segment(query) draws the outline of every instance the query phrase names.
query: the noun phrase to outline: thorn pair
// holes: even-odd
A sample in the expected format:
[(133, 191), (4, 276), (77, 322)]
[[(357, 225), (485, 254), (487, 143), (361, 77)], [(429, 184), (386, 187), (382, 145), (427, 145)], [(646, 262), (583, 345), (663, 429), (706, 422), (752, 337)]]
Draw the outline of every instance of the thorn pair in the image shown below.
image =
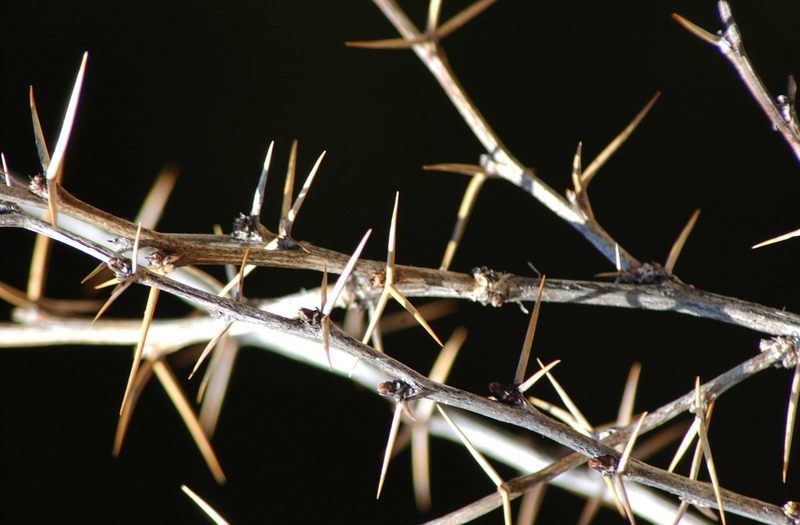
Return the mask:
[(661, 281), (668, 278), (674, 274), (674, 268), (687, 240), (698, 220), (701, 210), (697, 208), (692, 214), (676, 240), (671, 247), (663, 268), (657, 264), (645, 263), (637, 267), (624, 271), (621, 268), (621, 263), (619, 259), (619, 247), (615, 244), (617, 259), (615, 272), (602, 272), (595, 275), (597, 277), (620, 277), (625, 281), (633, 282), (641, 284), (646, 284)]
[[(394, 452), (394, 445), (397, 439), (397, 433), (402, 414), (406, 413), (410, 420), (410, 437), (412, 461), (412, 476), (416, 503), (419, 510), (424, 512), (430, 509), (431, 502), (430, 479), (430, 469), (428, 423), (433, 414), (435, 403), (428, 399), (423, 399), (413, 402), (413, 411), (406, 403), (405, 399), (396, 398), (397, 404), (392, 422), (382, 465), (377, 494), (379, 498), (385, 479), (389, 462)], [(439, 383), (445, 382), (457, 355), (466, 338), (467, 333), (465, 329), (459, 328), (453, 334), (441, 350), (429, 374), (429, 379)], [(382, 387), (379, 391), (390, 394), (386, 387)]]
[(113, 456), (116, 457), (120, 454), (125, 435), (137, 401), (148, 381), (154, 372), (178, 412), (205, 461), (212, 475), (218, 484), (224, 484), (226, 479), (218, 459), (214, 451), (177, 379), (166, 362), (158, 354), (157, 349), (147, 348), (153, 355), (145, 359), (141, 367), (137, 367), (135, 375), (131, 384), (130, 397), (120, 413), (113, 448)]
[(425, 33), (414, 37), (406, 38), (395, 38), (370, 41), (356, 41), (346, 42), (345, 45), (349, 47), (373, 49), (408, 49), (421, 44), (429, 43), (435, 45), (441, 40), (469, 22), (493, 4), (497, 0), (478, 0), (442, 24), (438, 24), (441, 5), (441, 0), (430, 0)]
[[(682, 458), (695, 436), (699, 436), (695, 449), (690, 469), (689, 479), (696, 480), (699, 473), (700, 461), (704, 457), (711, 480), (713, 489), (720, 513), (721, 522), (726, 525), (726, 518), (722, 501), (721, 491), (713, 458), (708, 438), (708, 427), (715, 401), (707, 401), (700, 388), (700, 378), (697, 377), (695, 383), (695, 399), (693, 407), (695, 418), (679, 446), (673, 459), (668, 468), (668, 472), (672, 472)], [(678, 523), (688, 507), (688, 501), (681, 501), (674, 523)]]
[(362, 343), (367, 344), (372, 336), (387, 304), (390, 296), (403, 306), (442, 348), (442, 342), (415, 307), (397, 288), (395, 284), (396, 279), (395, 266), (396, 236), (396, 229), (399, 199), (399, 192), (396, 192), (394, 207), (390, 227), (388, 246), (387, 262), (383, 280), (383, 289), (376, 306), (372, 313), (369, 325), (362, 339)]
[(349, 278), (372, 231), (370, 228), (363, 237), (348, 261), (336, 282), (332, 294), (328, 297), (328, 282), (327, 269), (323, 269), (323, 277), (320, 292), (320, 307), (314, 310), (302, 309), (299, 312), (300, 317), (309, 324), (320, 325), (322, 344), (330, 369), (333, 370), (330, 352), (329, 343), (332, 321), (330, 315)]
[(624, 129), (602, 150), (586, 169), (582, 169), (582, 143), (579, 142), (573, 161), (572, 174), (573, 190), (567, 190), (567, 198), (573, 205), (583, 212), (588, 219), (594, 220), (594, 215), (592, 211), (588, 194), (588, 186), (599, 170), (616, 151), (625, 143), (649, 112), (660, 96), (660, 91), (656, 93)]

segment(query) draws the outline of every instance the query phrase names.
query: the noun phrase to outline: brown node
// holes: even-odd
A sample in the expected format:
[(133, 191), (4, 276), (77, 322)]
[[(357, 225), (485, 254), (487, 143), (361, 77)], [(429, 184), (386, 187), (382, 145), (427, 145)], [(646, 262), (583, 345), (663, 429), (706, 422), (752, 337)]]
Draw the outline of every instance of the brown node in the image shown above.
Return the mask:
[(520, 392), (517, 386), (508, 385), (498, 382), (489, 382), (488, 389), (492, 395), (489, 398), (495, 401), (512, 406), (525, 406), (526, 402), (523, 396)]
[(405, 382), (400, 380), (394, 380), (381, 383), (377, 385), (377, 392), (382, 396), (392, 398), (396, 403), (401, 403), (414, 397), (418, 394), (412, 386)]
[(497, 272), (484, 266), (473, 268), (472, 273), (475, 283), (473, 292), (475, 300), (481, 302), (483, 305), (490, 304), (495, 307), (502, 306), (510, 297), (509, 285), (508, 280), (511, 274)]
[(612, 455), (602, 455), (597, 457), (589, 459), (587, 463), (589, 467), (601, 474), (601, 475), (611, 477), (615, 475), (617, 471), (617, 458)]

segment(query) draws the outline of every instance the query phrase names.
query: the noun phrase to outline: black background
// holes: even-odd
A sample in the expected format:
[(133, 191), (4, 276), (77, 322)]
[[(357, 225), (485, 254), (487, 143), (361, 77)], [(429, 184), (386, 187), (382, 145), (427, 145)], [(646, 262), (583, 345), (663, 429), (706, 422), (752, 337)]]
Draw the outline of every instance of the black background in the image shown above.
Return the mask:
[[(14, 172), (28, 176), (38, 171), (26, 94), (33, 84), (47, 142), (54, 144), (82, 51), (90, 51), (87, 74), (65, 170), (64, 186), (80, 198), (122, 217), (133, 218), (157, 171), (167, 162), (179, 165), (182, 174), (159, 228), (164, 231), (206, 232), (248, 207), (268, 141), (277, 140), (275, 166), (284, 166), (291, 139), (300, 139), (299, 170), (306, 171), (323, 148), (329, 152), (295, 229), (297, 238), (348, 252), (366, 227), (376, 228), (365, 256), (383, 259), (393, 194), (401, 191), (397, 262), (432, 267), (439, 263), (466, 181), (459, 175), (424, 173), (419, 166), (437, 162), (475, 162), (482, 149), (413, 53), (346, 49), (343, 41), (394, 37), (394, 30), (370, 2), (109, 3), (101, 5), (11, 1), (0, 6), (0, 102), (2, 109), (0, 144)], [(712, 2), (525, 2), (505, 0), (444, 42), (451, 64), (468, 92), (513, 153), (558, 191), (568, 187), (571, 161), (577, 142), (582, 140), (587, 163), (659, 89), (663, 96), (634, 136), (600, 173), (590, 190), (595, 214), (608, 231), (639, 259), (663, 261), (673, 240), (695, 207), (704, 211), (675, 271), (682, 279), (704, 289), (795, 311), (799, 310), (797, 242), (751, 252), (753, 243), (798, 227), (799, 166), (723, 57), (669, 19), (677, 11), (706, 28), (720, 27)], [(424, 517), (414, 511), (407, 452), (395, 459), (380, 503), (373, 496), (390, 416), (386, 403), (358, 386), (255, 349), (242, 351), (214, 444), (230, 482), (216, 487), (162, 390), (151, 384), (138, 407), (120, 460), (110, 456), (117, 409), (130, 365), (130, 348), (55, 348), (0, 351), (0, 520), (12, 523), (81, 519), (90, 522), (204, 522), (177, 487), (187, 482), (234, 523), (301, 521), (407, 523), (438, 515), (489, 493), (493, 487), (461, 447), (434, 443), (434, 512)], [(637, 410), (653, 409), (691, 389), (696, 374), (707, 380), (755, 354), (759, 333), (673, 314), (547, 304), (543, 310), (534, 352), (545, 360), (561, 358), (558, 376), (593, 423), (612, 420), (629, 364), (644, 364)], [(528, 276), (528, 261), (552, 277), (587, 279), (612, 267), (570, 228), (509, 183), (490, 182), (483, 190), (452, 270), (466, 271), (479, 264)], [(710, 436), (723, 486), (780, 504), (797, 496), (798, 460), (793, 461), (789, 486), (780, 484), (780, 456), (790, 373), (770, 370), (728, 393), (717, 405)], [(434, 325), (446, 337), (459, 324), (471, 330), (450, 383), (477, 392), (512, 375), (527, 319), (514, 305), (496, 310), (463, 303), (455, 316)], [(791, 2), (738, 2), (733, 6), (749, 52), (771, 92), (782, 93), (787, 74), (800, 72), (800, 9)], [(0, 235), (0, 279), (23, 289), (33, 236), (4, 230)], [(79, 295), (78, 281), (95, 263), (58, 246), (47, 291), (54, 298)], [(263, 269), (247, 280), (249, 296), (269, 296), (317, 285), (319, 274)], [(436, 354), (426, 335), (416, 329), (388, 341), (389, 353), (425, 372)], [(540, 523), (572, 522), (578, 515), (581, 501), (558, 490), (550, 490)], [(146, 292), (132, 289), (109, 315), (139, 316)], [(274, 227), (280, 198), (278, 176), (269, 188), (264, 221)], [(165, 297), (158, 315), (185, 314), (184, 306)], [(406, 2), (419, 25), (424, 18), (424, 2)], [(445, 17), (464, 7), (464, 2), (445, 2)], [(617, 523), (610, 510), (600, 517)]]

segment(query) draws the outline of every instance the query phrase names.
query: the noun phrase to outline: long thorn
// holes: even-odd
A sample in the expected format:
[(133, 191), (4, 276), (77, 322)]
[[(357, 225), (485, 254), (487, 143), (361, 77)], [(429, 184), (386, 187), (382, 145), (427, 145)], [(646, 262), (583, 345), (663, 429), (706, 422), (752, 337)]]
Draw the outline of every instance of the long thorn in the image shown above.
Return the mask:
[(773, 244), (779, 243), (792, 238), (800, 236), (800, 229), (797, 229), (788, 233), (766, 240), (756, 244), (751, 247), (752, 249), (756, 249)]
[(696, 209), (691, 216), (689, 220), (682, 230), (678, 237), (671, 248), (668, 257), (664, 266), (667, 272), (672, 273), (678, 258), (691, 232), (695, 225), (701, 211), (700, 209)]
[(527, 368), (533, 341), (535, 334), (541, 306), (541, 299), (545, 284), (546, 277), (543, 274), (539, 281), (539, 285), (536, 298), (528, 326), (514, 378), (513, 384), (518, 385), (523, 381)]
[(438, 24), (442, 0), (430, 0), (429, 5), (427, 16), (426, 31), (427, 35), (432, 35), (436, 31)]
[(226, 479), (218, 460), (208, 439), (203, 432), (198, 420), (188, 400), (180, 387), (177, 379), (163, 360), (157, 358), (153, 365), (154, 372), (161, 383), (190, 433), (216, 482), (220, 484), (225, 483)]
[(385, 285), (375, 308), (371, 314), (370, 322), (364, 335), (362, 338), (362, 343), (367, 345), (380, 320), (380, 318), (388, 302), (390, 293), (389, 286)]
[(44, 137), (33, 94), (33, 86), (29, 86), (29, 102), (31, 113), (35, 142), (41, 166), (43, 172), (46, 172), (50, 162), (50, 156)]
[(388, 285), (386, 288), (395, 300), (403, 306), (417, 321), (421, 325), (440, 347), (443, 347), (443, 343), (427, 322), (409, 300), (404, 297), (394, 285)]
[(501, 477), (479, 450), (475, 447), (467, 437), (438, 403), (436, 407), (451, 429), (457, 435), (469, 452), (491, 480), (494, 482), (503, 500), (504, 520), (506, 525), (511, 525), (510, 498), (504, 483)]
[(92, 323), (96, 322), (105, 312), (111, 305), (133, 282), (132, 280), (127, 280), (123, 282), (119, 282), (111, 293), (109, 297), (106, 301), (101, 307), (93, 319)]
[(292, 199), (296, 169), (296, 162), (298, 142), (297, 140), (293, 140), (290, 151), (284, 188), (280, 218), (278, 226), (279, 233), (282, 233), (281, 230), (283, 224), (287, 217), (292, 205)]
[(149, 293), (147, 302), (140, 331), (139, 340), (134, 355), (130, 373), (119, 412), (122, 413), (124, 409), (135, 377), (137, 372), (145, 344), (148, 331), (152, 322), (153, 316), (160, 292), (159, 288), (151, 287)]
[(555, 366), (561, 362), (560, 360), (555, 360), (543, 368), (534, 373), (531, 377), (526, 380), (518, 385), (518, 389), (520, 393), (524, 393), (532, 387), (539, 379), (546, 374)]
[(394, 283), (394, 271), (396, 247), (396, 233), (397, 219), (399, 200), (399, 191), (396, 192), (395, 201), (390, 225), (387, 254), (387, 262), (385, 276), (385, 281), (387, 286)]
[(712, 45), (717, 46), (721, 38), (713, 33), (707, 31), (680, 15), (673, 13), (672, 18), (692, 34)]
[(336, 282), (334, 288), (327, 301), (323, 302), (322, 309), (324, 316), (329, 316), (343, 289), (359, 258), (372, 231), (370, 228), (362, 238), (344, 268)]
[(631, 366), (620, 404), (616, 421), (616, 425), (621, 427), (630, 425), (635, 401), (636, 392), (641, 370), (641, 363), (635, 363)]
[(321, 163), (327, 153), (323, 151), (318, 158), (311, 170), (292, 207), (288, 212), (285, 219), (282, 223), (280, 230), (280, 236), (283, 238), (291, 238), (293, 225), (310, 189)]
[(403, 402), (398, 402), (396, 405), (391, 425), (386, 447), (383, 460), (379, 481), (377, 490), (376, 499), (379, 499), (381, 494), (388, 469), (389, 464), (399, 428), (400, 423), (402, 419), (403, 407)]
[(188, 377), (190, 381), (210, 353), (217, 345), (220, 340), (228, 333), (233, 324), (232, 322), (227, 322), (224, 326), (207, 344), (201, 354)]
[(719, 509), (722, 524), (726, 525), (726, 520), (719, 482), (707, 434), (707, 420), (702, 408), (700, 386), (700, 378), (696, 377), (695, 404), (697, 412), (696, 417), (700, 419), (700, 423), (698, 427), (698, 433), (702, 447), (706, 462), (707, 469), (711, 478), (712, 486)]
[(598, 171), (604, 164), (624, 143), (631, 135), (649, 112), (662, 93), (657, 92), (639, 112), (634, 118), (597, 156), (582, 173), (581, 178), (581, 184), (584, 189), (588, 187), (589, 184)]
[(160, 219), (166, 204), (177, 180), (178, 172), (174, 166), (165, 166), (160, 172), (144, 201), (140, 209), (134, 222), (140, 223), (146, 228), (152, 229), (156, 227)]
[(446, 37), (476, 17), (490, 6), (496, 2), (496, 0), (478, 0), (442, 24), (436, 33), (439, 39)]
[(181, 489), (216, 525), (228, 525), (228, 522), (214, 509), (210, 505), (187, 486), (185, 485), (181, 485)]
[(274, 146), (275, 143), (273, 139), (269, 144), (267, 153), (262, 167), (262, 171), (258, 181), (257, 187), (255, 192), (251, 209), (251, 214), (256, 220), (256, 225), (260, 224), (260, 218), (264, 201), (265, 190)]
[[(591, 431), (592, 427), (588, 421), (581, 412), (560, 384), (548, 370), (546, 374), (557, 393), (573, 417), (581, 426), (585, 432)], [(546, 368), (538, 358), (537, 361), (541, 368)]]
[(5, 180), (6, 186), (12, 186), (12, 178), (7, 165), (6, 159), (3, 153), (0, 151), (0, 160), (2, 165), (2, 169)]
[(117, 457), (119, 456), (130, 421), (137, 402), (143, 390), (152, 374), (152, 361), (146, 359), (140, 368), (134, 381), (129, 400), (119, 417), (112, 450), (112, 456)]
[(798, 363), (794, 371), (789, 402), (787, 411), (783, 458), (782, 473), (782, 482), (786, 482), (788, 468), (796, 416), (798, 400), (800, 393), (800, 363)]
[(448, 270), (465, 231), (468, 220), (478, 194), (487, 177), (482, 171), (474, 174), (467, 187), (458, 210), (456, 224), (449, 240), (439, 269), (444, 271)]
[(84, 76), (88, 52), (85, 52), (82, 59), (70, 98), (57, 142), (50, 162), (45, 173), (48, 186), (48, 194), (50, 213), (50, 219), (54, 228), (57, 227), (56, 205), (57, 201), (57, 186), (60, 180), (63, 169), (64, 157), (72, 129), (79, 99)]

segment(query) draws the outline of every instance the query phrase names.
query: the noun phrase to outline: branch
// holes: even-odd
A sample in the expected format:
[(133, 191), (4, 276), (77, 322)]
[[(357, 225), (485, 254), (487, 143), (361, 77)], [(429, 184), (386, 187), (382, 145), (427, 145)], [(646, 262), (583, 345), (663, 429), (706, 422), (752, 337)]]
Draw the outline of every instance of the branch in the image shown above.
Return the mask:
[[(439, 83), (441, 87), (487, 152), (482, 158), (482, 164), (488, 173), (499, 176), (531, 195), (584, 236), (603, 256), (613, 263), (616, 257), (615, 250), (618, 244), (595, 220), (587, 217), (541, 180), (529, 169), (513, 156), (469, 98), (451, 70), (442, 50), (435, 41), (427, 40), (393, 0), (373, 0), (405, 40), (418, 42), (411, 47)], [(623, 270), (639, 266), (639, 261), (619, 246), (619, 253)]]
[(800, 161), (800, 132), (794, 106), (796, 87), (794, 79), (790, 76), (786, 95), (781, 95), (774, 100), (758, 75), (745, 51), (741, 33), (733, 18), (731, 8), (727, 1), (719, 0), (718, 5), (719, 15), (724, 27), (716, 36), (675, 13), (672, 17), (693, 34), (716, 47), (733, 66), (749, 91), (767, 116), (774, 128), (780, 133), (791, 149), (796, 158)]

